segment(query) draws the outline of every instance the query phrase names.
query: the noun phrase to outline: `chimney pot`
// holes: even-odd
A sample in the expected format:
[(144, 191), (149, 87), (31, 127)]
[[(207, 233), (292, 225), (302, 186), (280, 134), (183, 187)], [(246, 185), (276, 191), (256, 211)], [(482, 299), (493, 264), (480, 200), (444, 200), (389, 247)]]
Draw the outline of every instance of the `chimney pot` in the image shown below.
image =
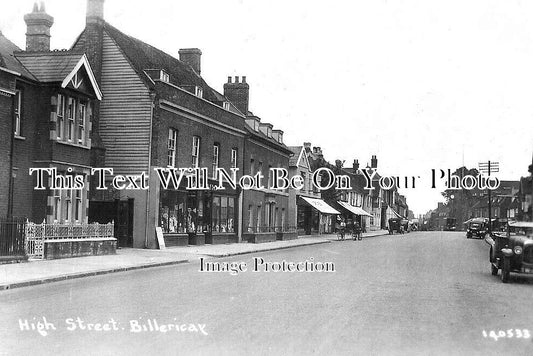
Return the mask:
[(228, 77), (228, 83), (224, 83), (224, 95), (239, 111), (245, 115), (249, 114), (248, 113), (249, 93), (249, 86), (246, 82), (245, 76), (242, 77), (242, 82), (239, 82), (239, 76), (235, 76), (235, 82), (231, 84), (231, 77)]
[(50, 51), (50, 29), (54, 22), (53, 17), (47, 14), (44, 9), (44, 4), (42, 3), (41, 11), (39, 11), (37, 3), (35, 3), (32, 12), (23, 16), (27, 26), (26, 39), (26, 50), (29, 51), (40, 51), (38, 52)]

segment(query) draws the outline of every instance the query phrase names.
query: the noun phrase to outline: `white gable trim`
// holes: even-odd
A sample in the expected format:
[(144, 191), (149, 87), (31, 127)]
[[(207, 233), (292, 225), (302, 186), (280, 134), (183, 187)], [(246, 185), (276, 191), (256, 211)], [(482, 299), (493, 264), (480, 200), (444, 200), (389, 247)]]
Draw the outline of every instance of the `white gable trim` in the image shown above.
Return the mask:
[(1, 67), (0, 65), (0, 71), (3, 71), (14, 75), (21, 76), (21, 74), (15, 71), (10, 70), (4, 67)]
[(79, 61), (74, 68), (69, 74), (63, 81), (61, 85), (62, 88), (65, 88), (82, 66), (84, 66), (88, 75), (90, 81), (94, 91), (98, 100), (102, 100), (102, 94), (94, 76), (94, 74), (91, 68), (87, 58), (85, 54), (83, 54)]
[(305, 147), (302, 146), (302, 148), (299, 155), (296, 165), (298, 167), (300, 166), (300, 162), (303, 156), (305, 160), (304, 165), (308, 170), (312, 169), (310, 167), (310, 163), (309, 163), (307, 155), (305, 153)]

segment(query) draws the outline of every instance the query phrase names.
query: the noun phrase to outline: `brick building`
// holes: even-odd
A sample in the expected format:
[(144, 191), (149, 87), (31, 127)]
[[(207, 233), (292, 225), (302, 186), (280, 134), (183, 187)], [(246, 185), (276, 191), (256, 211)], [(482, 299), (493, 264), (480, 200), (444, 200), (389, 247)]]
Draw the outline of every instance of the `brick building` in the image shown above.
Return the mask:
[[(53, 24), (53, 18), (41, 7), (35, 5), (32, 12), (23, 17), (27, 25), (26, 42), (26, 51), (22, 51), (0, 33), (0, 110), (1, 146), (0, 163), (2, 184), (0, 190), (0, 215), (24, 216), (35, 222), (87, 223), (89, 177), (91, 167), (90, 156), (92, 140), (99, 135), (92, 128), (92, 113), (94, 105), (102, 96), (87, 58), (82, 52), (68, 51), (50, 51), (50, 28)], [(35, 189), (37, 173), (29, 174), (30, 168), (44, 168), (49, 170), (44, 175), (43, 189)], [(50, 189), (53, 183), (67, 182), (67, 176), (73, 180), (78, 176), (79, 187), (61, 186), (68, 189)], [(59, 177), (54, 181), (51, 177), (53, 168)]]
[(252, 242), (262, 242), (273, 241), (277, 239), (288, 239), (297, 237), (288, 220), (289, 208), (287, 190), (278, 190), (270, 189), (272, 176), (270, 172), (270, 168), (282, 168), (288, 170), (290, 157), (292, 153), (283, 140), (283, 131), (273, 128), (273, 124), (261, 122), (261, 119), (249, 110), (249, 85), (246, 81), (246, 77), (235, 77), (234, 82), (230, 76), (224, 86), (224, 94), (239, 111), (246, 114), (245, 124), (246, 134), (244, 138), (243, 162), (244, 174), (255, 176), (260, 173), (264, 178), (262, 183), (265, 189), (253, 189), (243, 190), (242, 217), (242, 239)]
[(186, 189), (186, 178), (178, 186), (163, 190), (155, 173), (154, 168), (207, 167), (209, 186), (217, 182), (214, 174), (215, 168), (237, 168), (242, 172), (243, 164), (244, 138), (247, 133), (243, 114), (226, 98), (208, 85), (201, 76), (201, 51), (197, 49), (181, 49), (179, 59), (126, 34), (104, 21), (104, 0), (87, 0), (86, 27), (73, 45), (73, 49), (86, 52), (103, 92), (103, 99), (96, 111), (94, 120), (99, 129), (105, 153), (94, 157), (96, 166), (114, 168), (113, 174), (130, 175), (148, 174), (148, 189), (96, 191), (91, 198), (91, 219), (103, 221), (113, 218), (124, 228), (118, 237), (120, 245), (156, 248), (155, 227), (161, 227), (167, 244), (235, 242), (238, 238), (240, 192), (232, 189), (191, 191)]

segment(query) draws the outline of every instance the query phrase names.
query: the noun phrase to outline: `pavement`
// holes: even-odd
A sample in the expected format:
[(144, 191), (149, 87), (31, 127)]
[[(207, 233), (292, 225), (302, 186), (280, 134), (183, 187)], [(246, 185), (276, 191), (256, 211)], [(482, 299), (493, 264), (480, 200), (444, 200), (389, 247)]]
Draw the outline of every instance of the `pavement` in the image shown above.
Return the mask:
[[(179, 264), (197, 260), (201, 257), (208, 257), (217, 258), (304, 246), (327, 243), (338, 240), (336, 234), (326, 234), (322, 235), (308, 235), (293, 240), (279, 241), (257, 244), (247, 243), (212, 245), (173, 247), (160, 250), (125, 248), (118, 249), (116, 255), (93, 256), (50, 260), (31, 260), (27, 262), (0, 265), (0, 290), (22, 287), (64, 280), (139, 269)], [(379, 230), (362, 234), (364, 238), (388, 234), (387, 230)]]

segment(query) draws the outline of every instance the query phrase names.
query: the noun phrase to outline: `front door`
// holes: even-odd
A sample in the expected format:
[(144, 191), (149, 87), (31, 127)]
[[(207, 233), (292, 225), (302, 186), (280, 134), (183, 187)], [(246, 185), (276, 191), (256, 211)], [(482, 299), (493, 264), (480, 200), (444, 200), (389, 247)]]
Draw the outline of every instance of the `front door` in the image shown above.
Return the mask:
[(106, 224), (110, 222), (114, 222), (114, 236), (117, 240), (117, 245), (120, 247), (133, 247), (133, 215), (134, 199), (129, 199), (127, 200), (103, 201), (91, 201), (89, 205), (89, 223), (97, 222), (101, 224)]

